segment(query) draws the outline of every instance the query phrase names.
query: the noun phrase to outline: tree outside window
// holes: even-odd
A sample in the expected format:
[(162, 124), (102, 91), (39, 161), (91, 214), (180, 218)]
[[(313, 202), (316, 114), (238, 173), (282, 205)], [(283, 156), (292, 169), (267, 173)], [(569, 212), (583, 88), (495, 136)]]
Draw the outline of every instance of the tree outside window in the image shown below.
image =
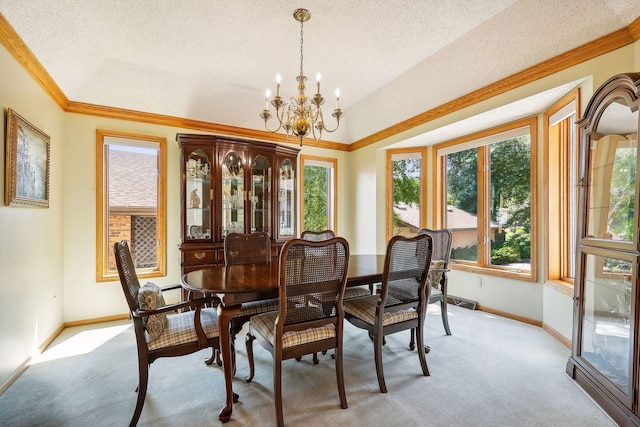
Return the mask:
[(336, 159), (306, 156), (301, 156), (301, 163), (303, 166), (303, 170), (301, 178), (302, 182), (302, 196), (303, 230), (311, 231), (336, 230), (335, 218), (336, 202), (336, 167), (337, 163)]
[(388, 184), (389, 211), (388, 216), (388, 238), (395, 235), (415, 236), (425, 223), (425, 213), (422, 201), (422, 191), (424, 179), (425, 150), (414, 150), (389, 150), (388, 155), (388, 161), (390, 174), (387, 178)]
[(521, 122), (511, 127), (502, 127), (494, 133), (486, 131), (481, 137), (473, 136), (453, 144), (444, 144), (437, 149), (438, 157), (444, 161), (444, 178), (441, 182), (444, 188), (445, 227), (450, 228), (453, 234), (451, 259), (462, 265), (490, 268), (515, 274), (533, 277), (535, 272), (532, 263), (535, 251), (533, 247), (532, 200), (535, 200), (531, 166), (534, 158), (531, 141), (535, 122), (530, 119), (524, 127)]

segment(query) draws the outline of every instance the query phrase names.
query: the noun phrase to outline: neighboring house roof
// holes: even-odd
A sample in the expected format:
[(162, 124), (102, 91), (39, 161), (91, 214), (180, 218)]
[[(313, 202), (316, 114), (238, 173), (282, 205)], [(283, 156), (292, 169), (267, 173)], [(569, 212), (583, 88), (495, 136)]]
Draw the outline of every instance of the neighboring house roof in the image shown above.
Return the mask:
[(420, 210), (419, 206), (413, 203), (409, 204), (403, 203), (396, 203), (393, 208), (395, 213), (400, 217), (403, 223), (407, 226), (411, 226), (419, 228), (420, 224)]
[(447, 208), (447, 220), (446, 218), (447, 227), (451, 229), (477, 229), (477, 215), (468, 212), (453, 206), (449, 205)]
[(110, 171), (108, 187), (109, 191), (109, 207), (152, 208), (157, 208), (157, 155), (133, 151), (110, 149), (108, 158)]
[[(447, 206), (447, 228), (459, 230), (464, 229), (477, 229), (477, 215), (465, 211), (453, 206)], [(398, 203), (394, 205), (394, 210), (400, 217), (404, 225), (408, 227), (415, 227), (419, 228), (420, 220), (420, 208), (415, 204)], [(497, 222), (491, 221), (491, 228), (496, 228), (500, 225)]]
[[(447, 228), (452, 229), (477, 229), (477, 215), (468, 212), (453, 206), (449, 205), (447, 207)], [(498, 228), (499, 224), (494, 221), (490, 221), (491, 228)]]

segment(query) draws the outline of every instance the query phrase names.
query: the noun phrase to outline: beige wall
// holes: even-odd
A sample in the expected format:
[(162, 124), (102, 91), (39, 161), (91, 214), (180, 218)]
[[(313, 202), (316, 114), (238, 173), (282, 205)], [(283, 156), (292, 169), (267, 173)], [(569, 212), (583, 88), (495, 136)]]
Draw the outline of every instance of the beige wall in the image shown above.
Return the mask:
[[(191, 132), (185, 129), (65, 113), (38, 87), (5, 49), (0, 47), (0, 64), (4, 73), (0, 83), (0, 98), (3, 110), (12, 107), (51, 137), (51, 197), (49, 209), (35, 209), (0, 206), (0, 315), (2, 319), (0, 333), (0, 385), (64, 322), (96, 318), (127, 313), (125, 301), (118, 282), (97, 283), (95, 277), (95, 130), (102, 129), (165, 137), (167, 141), (167, 261), (167, 277), (155, 280), (160, 285), (179, 282), (179, 150), (174, 140), (176, 132)], [(385, 146), (419, 132), (441, 126), (576, 79), (592, 76), (583, 86), (583, 97), (589, 98), (595, 87), (615, 73), (640, 70), (640, 42), (628, 46), (424, 125), (411, 131), (353, 152), (340, 152), (304, 147), (303, 154), (338, 158), (338, 232), (349, 240), (352, 253), (383, 253), (386, 245), (386, 159)], [(541, 321), (569, 339), (571, 331), (571, 298), (542, 285), (544, 232), (540, 232), (538, 283), (534, 283), (484, 276), (480, 287), (475, 274), (453, 271), (449, 281), (452, 294), (476, 300), (485, 306)], [(538, 184), (542, 195), (542, 150), (540, 145), (539, 179)], [(543, 223), (541, 210), (538, 214), (539, 228)], [(450, 324), (455, 335), (455, 318)], [(177, 293), (167, 299), (178, 299)], [(540, 209), (545, 205), (539, 198)]]
[(33, 348), (41, 344), (62, 325), (64, 319), (63, 228), (63, 147), (65, 139), (64, 116), (62, 111), (23, 70), (6, 50), (0, 46), (0, 66), (2, 73), (0, 80), (0, 100), (3, 113), (0, 154), (1, 159), (0, 188), (4, 189), (5, 141), (6, 108), (11, 108), (50, 137), (50, 197), (48, 209), (40, 208), (10, 207), (4, 205), (4, 190), (0, 207), (0, 386), (31, 355)]

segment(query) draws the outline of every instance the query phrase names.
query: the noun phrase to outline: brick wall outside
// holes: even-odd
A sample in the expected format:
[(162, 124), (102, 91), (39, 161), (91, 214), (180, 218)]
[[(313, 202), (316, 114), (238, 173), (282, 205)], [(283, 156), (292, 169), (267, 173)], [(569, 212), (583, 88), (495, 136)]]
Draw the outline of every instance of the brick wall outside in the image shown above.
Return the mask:
[(123, 215), (111, 215), (109, 218), (109, 270), (117, 270), (113, 249), (114, 243), (124, 240), (131, 242), (131, 232), (132, 228), (131, 223), (131, 216)]

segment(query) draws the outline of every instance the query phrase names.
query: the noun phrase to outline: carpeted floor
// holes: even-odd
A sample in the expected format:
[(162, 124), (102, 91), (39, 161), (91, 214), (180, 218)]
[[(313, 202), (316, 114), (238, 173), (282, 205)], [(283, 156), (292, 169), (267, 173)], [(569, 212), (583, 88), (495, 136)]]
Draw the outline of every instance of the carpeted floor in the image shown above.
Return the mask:
[[(425, 338), (432, 351), (427, 356), (431, 376), (422, 377), (417, 354), (408, 349), (409, 335), (407, 331), (387, 337), (383, 358), (388, 394), (381, 394), (378, 389), (371, 342), (365, 332), (345, 323), (345, 375), (348, 409), (340, 409), (333, 361), (329, 355), (321, 356), (319, 365), (313, 365), (309, 355), (300, 362), (293, 360), (284, 362), (283, 394), (285, 423), (289, 426), (538, 426), (612, 426), (616, 425), (565, 373), (565, 366), (571, 351), (540, 328), (482, 312), (449, 305), (451, 336), (444, 335), (437, 305), (429, 307)], [(134, 334), (128, 320), (66, 330), (0, 398), (0, 426), (127, 426), (135, 406), (137, 378), (137, 360)], [(216, 365), (208, 367), (202, 362), (211, 352), (204, 350), (193, 355), (156, 361), (151, 365), (148, 394), (138, 426), (222, 426), (216, 415), (225, 402), (222, 370)], [(240, 397), (228, 426), (270, 426), (275, 424), (272, 394), (272, 360), (270, 354), (255, 342), (256, 376), (250, 385), (241, 380), (248, 372), (243, 331), (238, 338), (238, 364), (234, 390)]]

